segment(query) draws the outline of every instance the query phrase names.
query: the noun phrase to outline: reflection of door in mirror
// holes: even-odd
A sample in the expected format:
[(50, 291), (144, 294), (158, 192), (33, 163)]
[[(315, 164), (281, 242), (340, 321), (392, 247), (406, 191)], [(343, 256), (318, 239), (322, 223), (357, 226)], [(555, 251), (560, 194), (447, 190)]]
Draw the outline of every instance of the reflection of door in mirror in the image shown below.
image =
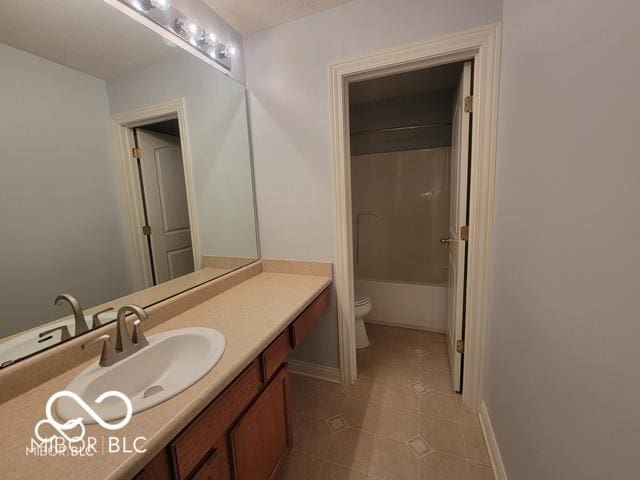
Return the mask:
[[(143, 202), (147, 224), (144, 231), (148, 238), (151, 269), (154, 285), (194, 271), (194, 263), (185, 178), (179, 136), (168, 135), (139, 128), (135, 130), (139, 150), (139, 171), (141, 175)], [(176, 127), (178, 122), (174, 120)]]

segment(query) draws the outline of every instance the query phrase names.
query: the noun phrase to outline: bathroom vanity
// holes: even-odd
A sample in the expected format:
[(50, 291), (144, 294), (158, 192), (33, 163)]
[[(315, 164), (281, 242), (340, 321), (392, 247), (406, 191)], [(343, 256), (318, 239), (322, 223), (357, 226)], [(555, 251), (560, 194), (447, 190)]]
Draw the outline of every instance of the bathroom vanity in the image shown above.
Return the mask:
[(0, 462), (3, 466), (3, 478), (20, 479), (46, 478), (85, 479), (215, 479), (254, 480), (271, 478), (291, 447), (290, 401), (288, 386), (289, 364), (295, 367), (297, 362), (287, 360), (290, 354), (313, 329), (331, 301), (332, 264), (324, 263), (262, 260), (149, 308), (145, 334), (151, 339), (157, 335), (195, 327), (217, 330), (225, 337), (226, 347), (220, 360), (206, 375), (182, 392), (152, 407), (134, 414), (128, 424), (113, 433), (95, 424), (86, 425), (86, 436), (107, 439), (111, 434), (128, 441), (129, 446), (135, 438), (144, 437), (140, 445), (145, 452), (103, 450), (90, 457), (58, 456), (37, 456), (25, 454), (37, 423), (45, 417), (45, 406), (52, 395), (66, 389), (85, 369), (98, 361), (99, 348), (81, 349), (80, 344), (104, 334), (115, 335), (115, 326), (110, 324), (11, 367), (0, 371), (1, 398), (0, 419), (4, 434), (0, 438)]
[(330, 287), (327, 287), (249, 366), (178, 435), (134, 478), (138, 480), (192, 479), (203, 480), (257, 480), (273, 478), (292, 446), (291, 419), (291, 404), (289, 391), (287, 358), (291, 350), (301, 342), (327, 308), (330, 301)]

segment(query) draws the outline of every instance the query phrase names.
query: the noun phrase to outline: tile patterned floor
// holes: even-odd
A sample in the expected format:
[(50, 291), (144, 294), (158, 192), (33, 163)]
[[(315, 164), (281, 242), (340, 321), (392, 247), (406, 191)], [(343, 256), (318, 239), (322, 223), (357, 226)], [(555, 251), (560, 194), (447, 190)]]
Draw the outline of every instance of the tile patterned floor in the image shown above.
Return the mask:
[(294, 447), (277, 480), (492, 480), (493, 476), (484, 440), (477, 416), (463, 409), (460, 397), (452, 389), (444, 335), (395, 327), (367, 324), (371, 346), (357, 353), (359, 376), (356, 384), (348, 386), (292, 375)]

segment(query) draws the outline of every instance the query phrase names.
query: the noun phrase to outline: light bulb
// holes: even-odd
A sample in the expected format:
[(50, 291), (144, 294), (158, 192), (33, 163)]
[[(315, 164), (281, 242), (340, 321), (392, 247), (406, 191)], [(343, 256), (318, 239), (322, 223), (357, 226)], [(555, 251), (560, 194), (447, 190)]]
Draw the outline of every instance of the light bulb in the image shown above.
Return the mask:
[(199, 38), (202, 37), (203, 31), (201, 27), (200, 27), (196, 24), (190, 21), (189, 21), (185, 23), (185, 28), (188, 33), (195, 38)]
[(151, 5), (156, 8), (160, 10), (165, 11), (171, 7), (172, 0), (150, 0)]
[(213, 46), (217, 41), (217, 39), (215, 33), (211, 32), (210, 31), (207, 35), (207, 39)]
[(172, 25), (173, 30), (179, 35), (193, 45), (196, 46), (201, 42), (204, 33), (203, 29), (192, 21), (176, 18)]
[(236, 57), (238, 53), (238, 51), (237, 47), (233, 44), (229, 44), (227, 47), (228, 55), (231, 57)]

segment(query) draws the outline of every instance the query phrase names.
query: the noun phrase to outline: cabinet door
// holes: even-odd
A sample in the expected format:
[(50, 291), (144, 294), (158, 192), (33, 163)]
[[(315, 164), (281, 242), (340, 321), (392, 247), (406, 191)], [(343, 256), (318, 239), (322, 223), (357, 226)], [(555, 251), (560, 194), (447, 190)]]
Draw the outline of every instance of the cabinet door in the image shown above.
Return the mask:
[(288, 369), (285, 365), (231, 432), (232, 454), (235, 480), (268, 480), (274, 478), (291, 447), (292, 441), (290, 414), (290, 407), (288, 373)]

